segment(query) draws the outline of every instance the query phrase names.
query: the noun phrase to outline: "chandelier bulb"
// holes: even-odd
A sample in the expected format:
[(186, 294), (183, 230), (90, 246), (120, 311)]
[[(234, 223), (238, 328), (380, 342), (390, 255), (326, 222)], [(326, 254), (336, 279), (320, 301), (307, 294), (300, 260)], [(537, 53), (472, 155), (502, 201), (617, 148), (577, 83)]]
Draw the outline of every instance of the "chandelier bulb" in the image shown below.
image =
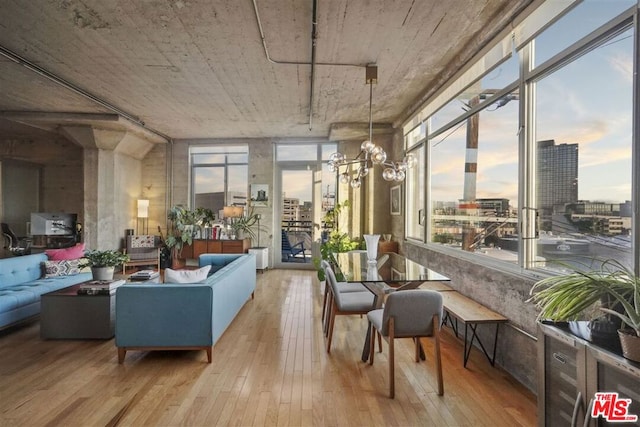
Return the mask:
[(382, 175), (384, 180), (388, 181), (392, 181), (395, 180), (396, 176), (396, 172), (393, 168), (389, 167), (388, 167), (384, 169)]
[(365, 140), (361, 145), (361, 150), (366, 152), (371, 153), (375, 147), (375, 145), (372, 141), (368, 140)]
[(395, 172), (395, 176), (394, 180), (397, 182), (400, 182), (404, 180), (406, 175), (404, 171), (399, 170)]
[(340, 178), (340, 182), (343, 184), (347, 184), (349, 181), (349, 177), (347, 173), (346, 172), (342, 174), (341, 174)]
[(361, 185), (361, 180), (359, 179), (353, 179), (350, 184), (352, 188), (354, 188), (355, 189), (360, 187)]
[(378, 164), (382, 164), (386, 161), (387, 157), (387, 155), (385, 151), (379, 147), (375, 147), (379, 150), (374, 149), (372, 156), (371, 160), (372, 158), (373, 163)]
[(412, 168), (414, 167), (416, 163), (416, 159), (414, 155), (412, 154), (408, 154), (404, 157), (403, 161), (407, 166), (407, 168)]

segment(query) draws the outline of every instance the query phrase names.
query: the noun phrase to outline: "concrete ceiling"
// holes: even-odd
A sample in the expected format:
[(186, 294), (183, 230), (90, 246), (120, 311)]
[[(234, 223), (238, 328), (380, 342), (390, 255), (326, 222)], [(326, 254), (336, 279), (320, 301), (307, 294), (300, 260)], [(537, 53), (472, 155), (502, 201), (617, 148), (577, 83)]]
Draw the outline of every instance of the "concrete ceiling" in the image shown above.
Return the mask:
[[(116, 1), (92, 0), (2, 0), (0, 7), (0, 47), (6, 55), (0, 57), (0, 139), (23, 137), (30, 132), (16, 122), (36, 127), (33, 132), (76, 124), (100, 125), (99, 117), (111, 117), (104, 122), (114, 124), (111, 114), (123, 113), (152, 131), (173, 138), (328, 137), (332, 124), (368, 122), (369, 90), (365, 83), (365, 64), (375, 63), (378, 67), (378, 81), (373, 90), (373, 115), (375, 123), (391, 123), (406, 116), (499, 31), (509, 25), (512, 19), (532, 0), (318, 0), (313, 98), (310, 115), (310, 81), (312, 53), (312, 0), (138, 0)], [(27, 67), (9, 58), (13, 54), (28, 62)], [(254, 7), (256, 5), (264, 37), (264, 46)], [(58, 84), (42, 74), (59, 80)]]

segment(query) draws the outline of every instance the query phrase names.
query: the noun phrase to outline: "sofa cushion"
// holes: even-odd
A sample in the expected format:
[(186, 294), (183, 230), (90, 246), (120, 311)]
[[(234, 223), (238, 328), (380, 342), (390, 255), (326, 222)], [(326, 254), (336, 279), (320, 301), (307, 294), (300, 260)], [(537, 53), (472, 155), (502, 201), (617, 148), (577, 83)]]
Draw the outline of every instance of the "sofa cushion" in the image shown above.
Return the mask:
[(205, 281), (212, 266), (208, 265), (195, 270), (175, 270), (168, 268), (165, 269), (164, 276), (164, 283), (201, 283)]
[(71, 259), (73, 260), (45, 261), (44, 262), (45, 278), (49, 278), (61, 276), (75, 275), (80, 273), (83, 271), (80, 267), (81, 259)]
[(47, 256), (43, 253), (0, 259), (0, 288), (9, 287), (38, 279), (43, 276), (43, 271), (42, 263), (47, 260)]
[(79, 243), (72, 247), (59, 249), (48, 249), (44, 251), (50, 261), (71, 260), (80, 258), (84, 256), (85, 248), (85, 243)]

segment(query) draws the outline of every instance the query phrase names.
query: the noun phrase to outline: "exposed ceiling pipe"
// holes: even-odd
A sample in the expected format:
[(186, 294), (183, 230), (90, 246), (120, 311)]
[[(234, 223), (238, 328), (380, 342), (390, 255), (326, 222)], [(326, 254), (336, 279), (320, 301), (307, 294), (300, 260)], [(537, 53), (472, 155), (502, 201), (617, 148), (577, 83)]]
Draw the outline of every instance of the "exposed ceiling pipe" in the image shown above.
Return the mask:
[(173, 142), (170, 137), (154, 129), (149, 127), (139, 118), (100, 98), (94, 95), (66, 80), (35, 64), (14, 52), (0, 45), (0, 55), (1, 55), (22, 66), (57, 84), (78, 94), (112, 111), (128, 120), (152, 133), (157, 135), (169, 142)]
[[(267, 60), (273, 64), (286, 65), (311, 65), (311, 62), (296, 61), (292, 61), (276, 60), (271, 58), (269, 53), (263, 28), (258, 10), (257, 0), (252, 0), (254, 11), (265, 55)], [(334, 63), (316, 62), (315, 65), (322, 66), (340, 66), (357, 67), (366, 68), (367, 63), (362, 64), (356, 63)], [(316, 24), (315, 19), (314, 20), (314, 24)]]
[(284, 65), (311, 65), (310, 82), (309, 117), (309, 130), (312, 130), (313, 103), (315, 81), (314, 74), (316, 65), (327, 66), (344, 66), (366, 68), (368, 64), (342, 63), (330, 63), (316, 62), (317, 27), (317, 0), (313, 0), (312, 25), (311, 42), (312, 40), (311, 53), (311, 62), (289, 61), (275, 60), (270, 57), (262, 24), (258, 10), (257, 0), (252, 0), (255, 15), (266, 59), (273, 64)]
[(310, 83), (309, 108), (309, 130), (312, 131), (313, 102), (314, 96), (314, 80), (315, 65), (316, 53), (317, 31), (317, 0), (312, 0), (313, 6), (312, 15), (311, 50), (311, 60)]

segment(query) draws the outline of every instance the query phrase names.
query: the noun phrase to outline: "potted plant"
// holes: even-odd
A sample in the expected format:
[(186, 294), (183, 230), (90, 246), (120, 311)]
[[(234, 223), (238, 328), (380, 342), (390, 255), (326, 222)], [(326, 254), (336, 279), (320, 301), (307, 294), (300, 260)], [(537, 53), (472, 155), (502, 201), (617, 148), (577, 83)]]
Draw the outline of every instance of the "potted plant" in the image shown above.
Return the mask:
[[(339, 215), (343, 210), (347, 210), (350, 206), (349, 199), (340, 204), (336, 204), (334, 208), (328, 211), (324, 216), (322, 220), (325, 230), (322, 235), (326, 236), (320, 246), (320, 258), (314, 258), (313, 262), (317, 272), (318, 278), (321, 282), (325, 280), (324, 271), (321, 267), (322, 260), (330, 261), (331, 254), (351, 251), (360, 248), (361, 242), (350, 237), (348, 233), (341, 233), (338, 229), (337, 224)], [(339, 276), (337, 280), (343, 280)]]
[(610, 293), (615, 299), (622, 309), (620, 310), (614, 310), (610, 308), (602, 307), (601, 310), (621, 320), (629, 329), (623, 328), (618, 331), (624, 357), (640, 363), (640, 278), (626, 268), (618, 272), (617, 276), (623, 286), (619, 289), (611, 289)]
[(237, 239), (242, 239), (247, 236), (255, 240), (256, 234), (253, 228), (255, 225), (257, 229), (257, 226), (259, 218), (259, 214), (254, 213), (253, 209), (252, 209), (244, 215), (238, 218), (233, 218), (230, 225), (233, 230), (235, 235)]
[(640, 314), (638, 314), (640, 299), (638, 295), (639, 279), (628, 269), (615, 260), (603, 261), (600, 269), (589, 271), (576, 271), (539, 280), (532, 288), (530, 302), (534, 302), (540, 309), (538, 319), (559, 322), (568, 322), (568, 326), (575, 334), (603, 345), (611, 345), (611, 336), (615, 340), (616, 348), (620, 341), (616, 336), (620, 323), (613, 320), (620, 320), (636, 330), (636, 336), (640, 330)]
[(215, 221), (215, 215), (213, 211), (208, 208), (198, 207), (195, 212), (199, 220), (199, 225), (201, 229), (202, 233), (201, 232), (202, 238), (210, 238), (208, 230), (212, 227)]
[(174, 263), (180, 264), (179, 260), (183, 249), (185, 245), (189, 245), (193, 243), (194, 230), (197, 224), (202, 220), (201, 215), (197, 210), (193, 211), (188, 209), (182, 205), (176, 205), (170, 209), (167, 216), (170, 222), (170, 226), (165, 241), (166, 246), (170, 249)]
[(84, 261), (80, 264), (80, 268), (91, 267), (93, 278), (95, 280), (112, 280), (113, 278), (115, 267), (119, 266), (128, 261), (129, 261), (129, 255), (116, 250), (91, 250), (84, 253)]

